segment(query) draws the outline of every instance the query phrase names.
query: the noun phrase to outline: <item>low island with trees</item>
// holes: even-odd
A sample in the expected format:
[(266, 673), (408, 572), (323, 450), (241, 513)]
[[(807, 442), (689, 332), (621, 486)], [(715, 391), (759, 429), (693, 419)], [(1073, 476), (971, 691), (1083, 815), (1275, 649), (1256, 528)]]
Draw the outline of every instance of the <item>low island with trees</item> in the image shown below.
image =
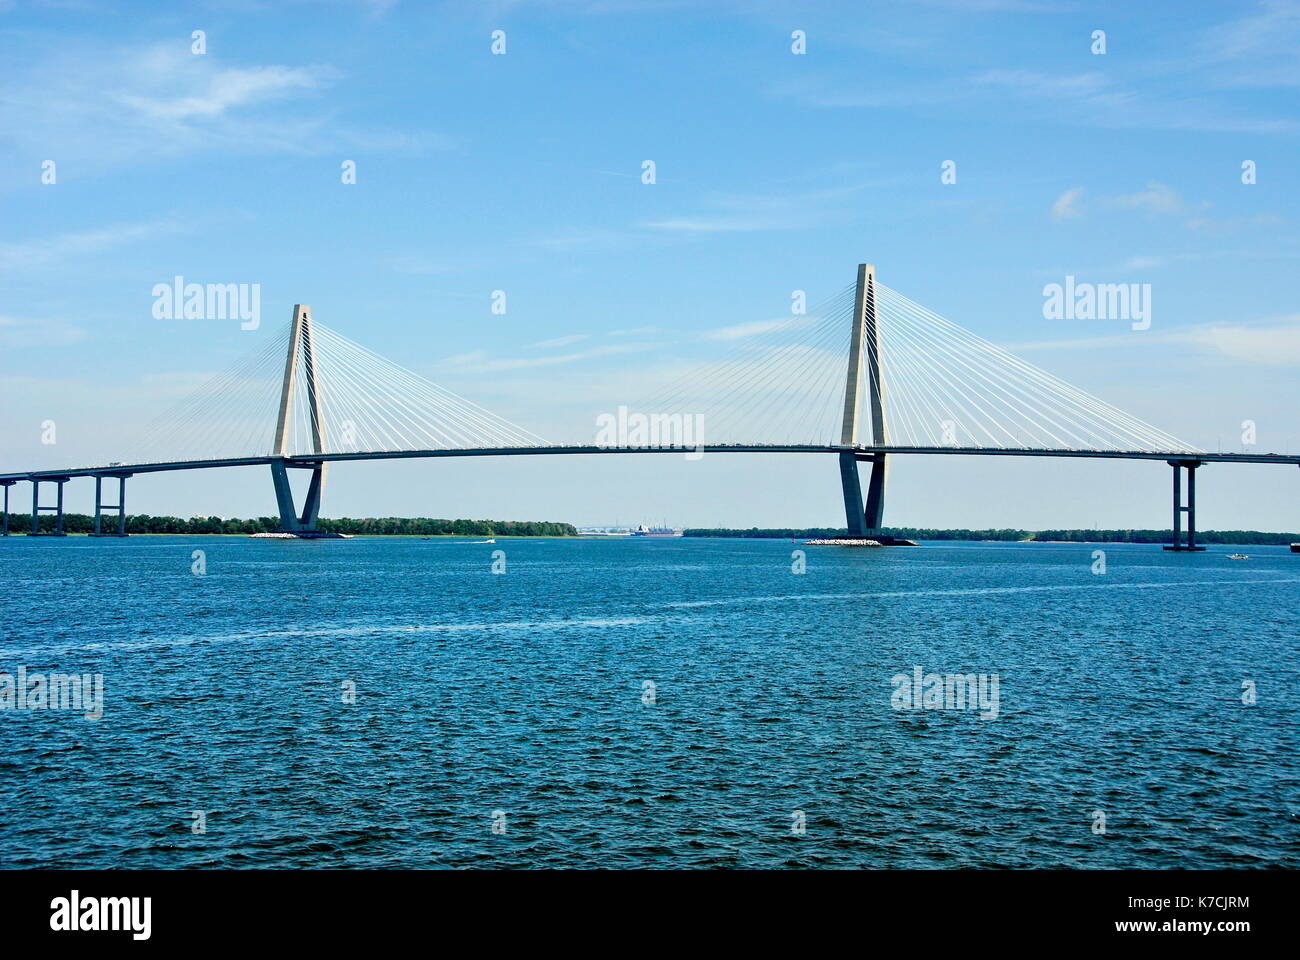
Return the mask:
[[(574, 524), (550, 521), (516, 521), (395, 517), (371, 518), (322, 518), (317, 522), (320, 532), (359, 536), (536, 537), (582, 537)], [(1169, 544), (1173, 533), (1168, 529), (1062, 529), (1031, 531), (1016, 529), (945, 529), (894, 527), (883, 531), (896, 538), (923, 541), (1065, 542)], [(188, 518), (136, 514), (127, 516), (126, 533), (137, 535), (246, 535), (279, 531), (279, 517), (262, 517), (245, 519), (199, 516)], [(682, 536), (692, 538), (787, 539), (795, 540), (845, 538), (848, 532), (843, 528), (687, 528)], [(1300, 533), (1269, 532), (1246, 530), (1197, 530), (1197, 543), (1231, 545), (1285, 545), (1300, 541)], [(69, 535), (90, 534), (94, 528), (94, 516), (76, 513), (63, 514), (63, 531)], [(30, 532), (30, 513), (9, 513), (9, 533), (19, 535)], [(55, 532), (56, 516), (44, 512), (39, 518), (38, 532), (48, 534)], [(118, 528), (116, 515), (105, 515), (102, 530), (113, 533)]]
[[(316, 525), (321, 532), (366, 536), (572, 537), (579, 533), (572, 524), (556, 522), (384, 517), (380, 518), (321, 518)], [(263, 517), (247, 519), (197, 516), (189, 518), (135, 514), (126, 517), (127, 535), (246, 535), (275, 532), (280, 529), (279, 517)], [(63, 516), (63, 531), (70, 534), (91, 534), (94, 529), (94, 516), (66, 512)], [(12, 534), (30, 532), (31, 514), (9, 513), (9, 529)], [(56, 518), (49, 513), (39, 516), (39, 533), (55, 532)], [(117, 515), (105, 515), (102, 526), (105, 532), (117, 530)]]

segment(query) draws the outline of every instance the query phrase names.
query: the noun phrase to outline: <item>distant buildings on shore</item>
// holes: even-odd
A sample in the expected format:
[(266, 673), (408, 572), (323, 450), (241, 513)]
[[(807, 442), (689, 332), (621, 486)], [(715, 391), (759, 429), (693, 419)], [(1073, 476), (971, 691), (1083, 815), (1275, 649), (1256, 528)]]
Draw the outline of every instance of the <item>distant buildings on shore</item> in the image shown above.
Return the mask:
[(578, 528), (578, 536), (591, 537), (648, 537), (652, 538), (679, 537), (683, 536), (683, 530), (666, 526), (650, 527), (643, 523), (634, 528), (621, 526), (587, 526)]

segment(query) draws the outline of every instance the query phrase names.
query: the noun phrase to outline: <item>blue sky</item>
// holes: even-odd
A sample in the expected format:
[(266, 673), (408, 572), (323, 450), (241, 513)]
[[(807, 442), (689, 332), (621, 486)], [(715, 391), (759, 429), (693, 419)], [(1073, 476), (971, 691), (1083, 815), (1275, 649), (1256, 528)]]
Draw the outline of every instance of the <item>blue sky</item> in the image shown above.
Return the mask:
[[(882, 281), (979, 334), (1203, 449), (1241, 450), (1241, 421), (1256, 422), (1259, 451), (1300, 451), (1295, 374), (1300, 358), (1297, 258), (1300, 6), (1289, 2), (1086, 4), (984, 1), (851, 4), (675, 3), (240, 3), (113, 6), (0, 2), (0, 438), (4, 470), (62, 466), (105, 458), (179, 396), (281, 330), (295, 301), (311, 303), (319, 321), (549, 439), (589, 436), (595, 415), (664, 381), (711, 331), (788, 315), (792, 289), (820, 300), (852, 281), (857, 262), (874, 261)], [(332, 471), (325, 515), (388, 514), (765, 526), (842, 523), (836, 466), (831, 458), (709, 456), (355, 464)], [(894, 465), (886, 522), (938, 526), (1167, 526), (1169, 469), (1160, 464), (928, 458)], [(1298, 529), (1295, 468), (1229, 466), (1201, 471), (1200, 526)], [(246, 516), (274, 512), (269, 478), (261, 468), (133, 479), (132, 511)], [(198, 283), (260, 283), (263, 325), (251, 332), (228, 320), (155, 320), (151, 288), (178, 274)], [(1043, 286), (1065, 279), (1152, 285), (1152, 327), (1136, 332), (1126, 320), (1044, 320)], [(68, 487), (72, 508), (86, 508), (89, 481)], [(506, 55), (491, 54), (491, 32), (506, 31)], [(504, 317), (489, 310), (496, 289), (509, 297)], [(41, 444), (43, 421), (57, 423), (57, 444)], [(206, 54), (192, 54), (192, 30), (206, 31)], [(807, 54), (792, 54), (792, 31), (806, 32)], [(1106, 54), (1091, 53), (1093, 30), (1106, 31)], [(341, 183), (341, 163), (356, 162), (356, 184)], [(40, 182), (45, 160), (56, 161), (57, 183)], [(1241, 183), (1244, 160), (1256, 163), (1257, 183)], [(641, 183), (644, 160), (655, 161), (656, 183)], [(956, 163), (956, 183), (940, 182), (945, 160)]]

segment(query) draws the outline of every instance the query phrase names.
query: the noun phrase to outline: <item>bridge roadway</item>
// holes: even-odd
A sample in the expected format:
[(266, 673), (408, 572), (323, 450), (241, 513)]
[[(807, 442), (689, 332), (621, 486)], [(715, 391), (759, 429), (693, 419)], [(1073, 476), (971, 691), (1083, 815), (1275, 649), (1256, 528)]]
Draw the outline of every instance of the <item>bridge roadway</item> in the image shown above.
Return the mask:
[(272, 456), (105, 465), (6, 473), (0, 473), (0, 482), (70, 479), (76, 477), (113, 477), (182, 470), (265, 465), (283, 461), (285, 465), (307, 467), (326, 462), (457, 457), (624, 454), (651, 453), (809, 453), (832, 454), (851, 452), (862, 459), (872, 459), (876, 454), (1012, 456), (1117, 459), (1200, 462), (1300, 464), (1300, 455), (1278, 454), (1214, 453), (1193, 450), (1170, 452), (1014, 448), (876, 446), (870, 445), (763, 444), (706, 444), (699, 447), (664, 446), (646, 447), (619, 447), (588, 445), (564, 445), (451, 449), (337, 452), (280, 457)]

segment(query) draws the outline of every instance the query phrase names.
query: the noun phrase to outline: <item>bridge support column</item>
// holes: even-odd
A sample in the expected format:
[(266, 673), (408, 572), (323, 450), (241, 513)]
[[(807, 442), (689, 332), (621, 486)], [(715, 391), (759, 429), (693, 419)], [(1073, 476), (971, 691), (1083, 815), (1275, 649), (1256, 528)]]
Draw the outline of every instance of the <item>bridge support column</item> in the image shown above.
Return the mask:
[(302, 512), (299, 518), (300, 526), (305, 530), (314, 531), (316, 527), (323, 489), (325, 466), (323, 463), (314, 466)]
[[(31, 536), (65, 536), (63, 525), (63, 485), (71, 478), (67, 477), (47, 477), (39, 479), (32, 477), (33, 491)], [(56, 506), (41, 506), (39, 490), (41, 482), (51, 482), (56, 484), (57, 490)], [(54, 512), (56, 516), (55, 531), (50, 534), (42, 534), (39, 530), (39, 516), (40, 512)]]
[(840, 469), (846, 517), (847, 535), (851, 538), (866, 538), (867, 526), (860, 480), (856, 456), (852, 452), (844, 451), (839, 454)]
[[(280, 532), (311, 535), (316, 532), (325, 468), (325, 463), (296, 463), (280, 458), (271, 462), (271, 470), (281, 522)], [(290, 467), (312, 469), (312, 476), (300, 515), (293, 501), (293, 494), (287, 473)]]
[(872, 463), (865, 509), (865, 521), (868, 537), (880, 534), (883, 528), (883, 518), (885, 491), (885, 483), (887, 471), (886, 455), (882, 453), (877, 455)]
[[(845, 451), (840, 453), (840, 467), (848, 537), (858, 539), (880, 536), (883, 526), (883, 519), (886, 464), (886, 454), (863, 455)], [(864, 505), (864, 499), (858, 467), (859, 460), (867, 460), (872, 464)]]
[[(125, 529), (125, 481), (128, 475), (115, 475), (119, 482), (118, 499), (117, 504), (104, 503), (102, 497), (102, 481), (107, 478), (102, 475), (95, 475), (95, 514), (94, 531), (90, 536), (99, 537), (110, 536), (123, 537), (127, 536)], [(118, 511), (117, 533), (106, 534), (102, 532), (102, 513), (105, 509)]]
[[(1164, 546), (1165, 550), (1185, 552), (1204, 551), (1205, 547), (1196, 545), (1195, 538), (1196, 531), (1195, 508), (1195, 471), (1201, 465), (1201, 461), (1189, 460), (1169, 460), (1169, 464), (1173, 469), (1173, 496), (1172, 545)], [(1185, 503), (1183, 497), (1180, 469), (1187, 471), (1187, 492)], [(1182, 517), (1186, 514), (1186, 542), (1182, 535)]]
[(10, 535), (9, 528), (9, 505), (10, 487), (18, 481), (10, 480), (0, 481), (4, 489), (3, 498), (3, 531), (1, 535), (6, 537)]
[(287, 473), (285, 461), (281, 459), (272, 461), (271, 466), (272, 477), (281, 521), (280, 532), (295, 533), (300, 529), (292, 492)]

